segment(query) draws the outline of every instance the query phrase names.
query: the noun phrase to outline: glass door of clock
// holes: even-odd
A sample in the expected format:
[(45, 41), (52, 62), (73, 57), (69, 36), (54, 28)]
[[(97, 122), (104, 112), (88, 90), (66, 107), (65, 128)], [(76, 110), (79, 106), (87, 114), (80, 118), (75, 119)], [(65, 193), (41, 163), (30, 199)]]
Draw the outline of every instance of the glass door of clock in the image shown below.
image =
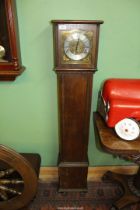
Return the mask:
[(7, 22), (6, 20), (7, 16), (6, 14), (6, 10), (2, 8), (5, 8), (5, 2), (4, 0), (0, 0), (0, 62), (4, 62), (11, 61), (10, 45), (9, 41), (8, 30), (6, 22)]

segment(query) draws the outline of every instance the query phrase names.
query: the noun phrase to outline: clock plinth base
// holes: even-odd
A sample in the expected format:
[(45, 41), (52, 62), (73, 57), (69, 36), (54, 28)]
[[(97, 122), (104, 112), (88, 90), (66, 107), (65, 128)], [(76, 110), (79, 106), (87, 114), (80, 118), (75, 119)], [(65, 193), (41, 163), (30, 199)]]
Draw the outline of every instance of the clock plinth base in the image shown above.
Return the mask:
[(80, 192), (87, 192), (87, 182), (88, 166), (88, 162), (79, 163), (73, 162), (74, 163), (64, 162), (66, 163), (61, 163), (57, 166), (59, 166), (59, 187), (58, 191), (61, 192), (79, 191)]

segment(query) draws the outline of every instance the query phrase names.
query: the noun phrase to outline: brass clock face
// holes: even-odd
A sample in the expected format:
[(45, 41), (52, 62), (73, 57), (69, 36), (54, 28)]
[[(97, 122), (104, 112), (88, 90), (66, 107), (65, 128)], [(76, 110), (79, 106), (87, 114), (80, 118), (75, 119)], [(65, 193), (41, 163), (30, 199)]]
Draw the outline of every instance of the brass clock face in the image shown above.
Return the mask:
[(62, 63), (67, 64), (87, 64), (91, 63), (91, 56), (92, 46), (93, 32), (89, 31), (79, 30), (71, 30), (69, 31), (63, 31), (62, 34), (62, 46), (61, 44), (62, 52)]
[(75, 32), (74, 32), (67, 36), (67, 37), (64, 42), (64, 51), (67, 57), (72, 60), (76, 61), (84, 59), (88, 54), (90, 51), (91, 47), (89, 38), (83, 33), (85, 32), (77, 31)]

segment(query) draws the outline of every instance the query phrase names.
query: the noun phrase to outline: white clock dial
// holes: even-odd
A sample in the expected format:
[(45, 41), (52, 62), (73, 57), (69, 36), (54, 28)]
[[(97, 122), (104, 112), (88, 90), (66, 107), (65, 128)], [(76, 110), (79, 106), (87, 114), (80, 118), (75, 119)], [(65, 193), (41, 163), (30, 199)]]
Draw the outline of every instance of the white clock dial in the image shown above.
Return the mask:
[(125, 140), (132, 141), (130, 140), (134, 140), (140, 136), (140, 127), (138, 123), (138, 122), (135, 121), (135, 120), (127, 118), (124, 119), (118, 122), (115, 126), (115, 130), (119, 137)]

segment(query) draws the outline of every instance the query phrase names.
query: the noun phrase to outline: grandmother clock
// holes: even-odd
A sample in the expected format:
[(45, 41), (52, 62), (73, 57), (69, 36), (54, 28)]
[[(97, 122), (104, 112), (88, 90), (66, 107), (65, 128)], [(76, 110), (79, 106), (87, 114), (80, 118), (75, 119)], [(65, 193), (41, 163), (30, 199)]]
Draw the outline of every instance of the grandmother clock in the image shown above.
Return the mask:
[(17, 22), (16, 9), (15, 0), (0, 0), (0, 80), (4, 80), (6, 81), (13, 80), (19, 75), (23, 72), (24, 68), (21, 64), (20, 53), (18, 35), (18, 26)]
[(59, 174), (59, 192), (68, 191), (87, 191), (88, 156), (87, 154), (88, 148), (89, 126), (90, 117), (90, 113), (92, 93), (92, 82), (93, 74), (96, 70), (97, 66), (98, 42), (99, 36), (99, 28), (103, 21), (81, 21), (77, 20), (71, 21), (57, 20), (53, 20), (54, 39), (55, 63), (55, 70), (57, 74), (58, 88), (59, 119), (59, 135), (60, 133), (58, 166)]

